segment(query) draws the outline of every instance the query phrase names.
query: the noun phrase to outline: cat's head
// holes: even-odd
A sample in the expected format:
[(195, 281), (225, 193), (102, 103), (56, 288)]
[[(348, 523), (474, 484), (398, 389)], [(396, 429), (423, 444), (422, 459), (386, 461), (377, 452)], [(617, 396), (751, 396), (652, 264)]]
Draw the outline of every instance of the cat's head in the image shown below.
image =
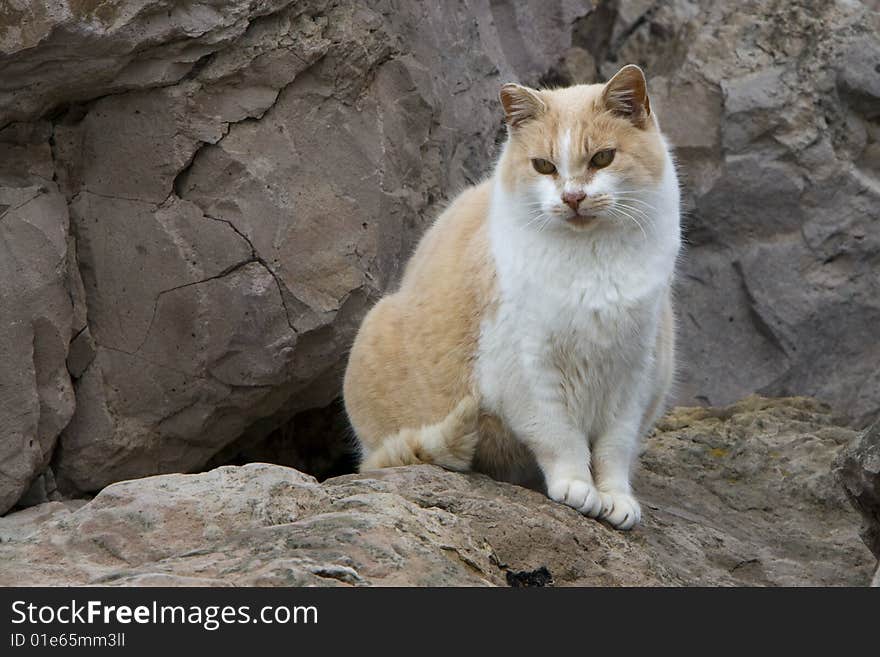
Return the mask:
[(537, 90), (514, 84), (504, 84), (500, 94), (509, 131), (509, 139), (498, 170), (505, 194), (514, 205), (522, 209), (519, 220), (537, 230), (590, 230), (599, 227), (628, 230), (644, 230), (651, 221), (652, 195), (660, 188), (667, 163), (666, 147), (651, 110), (644, 73), (636, 66), (624, 66), (607, 84), (580, 85), (552, 90)]

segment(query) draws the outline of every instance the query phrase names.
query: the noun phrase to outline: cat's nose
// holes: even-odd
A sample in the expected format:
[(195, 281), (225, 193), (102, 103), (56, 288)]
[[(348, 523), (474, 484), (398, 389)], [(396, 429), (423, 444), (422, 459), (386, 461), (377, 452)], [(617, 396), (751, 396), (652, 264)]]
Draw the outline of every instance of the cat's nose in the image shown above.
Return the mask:
[(577, 211), (580, 203), (587, 195), (582, 191), (563, 191), (562, 198), (563, 202), (573, 209), (575, 211)]

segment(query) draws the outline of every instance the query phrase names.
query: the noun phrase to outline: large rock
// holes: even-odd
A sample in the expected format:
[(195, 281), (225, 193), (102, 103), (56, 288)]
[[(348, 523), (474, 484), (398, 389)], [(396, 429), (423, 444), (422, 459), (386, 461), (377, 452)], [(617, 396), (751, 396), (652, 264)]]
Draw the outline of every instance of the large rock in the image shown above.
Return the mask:
[(857, 535), (857, 517), (829, 472), (833, 457), (856, 434), (833, 424), (827, 408), (809, 399), (771, 400), (752, 398), (727, 409), (689, 408), (668, 415), (648, 445), (636, 483), (645, 507), (645, 524), (631, 533), (619, 533), (535, 492), (475, 475), (463, 475), (424, 465), (335, 478), (321, 484), (295, 470), (274, 465), (227, 466), (199, 475), (165, 475), (111, 485), (83, 507), (54, 501), (0, 518), (0, 585), (108, 584), (113, 585), (709, 585), (865, 585), (875, 562)]
[(587, 51), (603, 77), (625, 62), (639, 63), (648, 71), (654, 109), (677, 152), (686, 203), (687, 248), (677, 289), (682, 332), (680, 403), (727, 404), (755, 390), (768, 395), (807, 394), (829, 401), (837, 412), (861, 426), (880, 414), (880, 342), (875, 338), (880, 321), (880, 279), (877, 275), (880, 226), (880, 13), (864, 4), (842, 0), (812, 3), (806, 8), (772, 0), (646, 2), (642, 0), (618, 0), (583, 18), (575, 28), (573, 48)]
[[(867, 430), (840, 453), (835, 462), (835, 474), (845, 490), (853, 506), (861, 513), (863, 520), (861, 538), (880, 561), (880, 421)], [(880, 563), (874, 581), (874, 586), (880, 586)]]
[[(501, 78), (538, 78), (570, 39), (570, 23), (590, 11), (588, 2), (469, 3), (446, 7), (411, 4), (272, 0), (100, 1), (85, 3), (63, 0), (46, 6), (23, 2), (6, 3), (0, 16), (0, 127), (13, 152), (3, 152), (2, 167), (33, 172), (0, 189), (4, 245), (43, 277), (30, 276), (11, 255), (0, 260), (5, 308), (15, 308), (15, 321), (0, 337), (4, 366), (0, 382), (0, 424), (12, 428), (0, 438), (0, 513), (8, 509), (52, 459), (59, 488), (69, 494), (96, 490), (123, 478), (200, 469), (218, 454), (253, 444), (302, 411), (328, 407), (338, 395), (345, 354), (364, 310), (394, 281), (412, 245), (448, 196), (487, 170), (501, 122), (494, 98)], [(68, 224), (76, 241), (66, 258)]]
[(490, 170), (502, 128), (495, 94), (503, 79), (552, 84), (603, 79), (624, 62), (639, 62), (649, 73), (652, 102), (682, 164), (689, 247), (679, 282), (682, 356), (680, 402), (723, 405), (756, 390), (771, 395), (807, 393), (824, 399), (853, 424), (864, 425), (880, 410), (880, 344), (874, 337), (880, 321), (880, 175), (878, 82), (880, 15), (857, 2), (827, 2), (802, 12), (776, 0), (732, 2), (542, 0), (445, 4), (304, 0), (56, 0), (48, 4), (12, 0), (0, 8), (0, 353), (0, 510), (48, 498), (51, 480), (67, 495), (94, 491), (121, 479), (268, 457), (325, 475), (347, 467), (342, 429), (325, 438), (337, 445), (315, 459), (310, 426), (340, 427), (338, 397), (344, 359), (355, 329), (369, 305), (395, 282), (416, 240), (450, 196)]
[(49, 143), (52, 127), (46, 122), (12, 125), (0, 130), (0, 316), (0, 468), (0, 512), (4, 512), (17, 501), (49, 463), (59, 434), (68, 423), (74, 410), (74, 395), (65, 362), (69, 344), (76, 331), (69, 275), (69, 223), (66, 202), (53, 180), (53, 168)]

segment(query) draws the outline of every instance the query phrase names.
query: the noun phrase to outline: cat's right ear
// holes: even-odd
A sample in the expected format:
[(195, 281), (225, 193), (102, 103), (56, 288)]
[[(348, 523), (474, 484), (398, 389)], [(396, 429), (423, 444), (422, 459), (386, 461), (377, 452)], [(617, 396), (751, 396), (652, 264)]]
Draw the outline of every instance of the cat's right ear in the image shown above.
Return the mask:
[(500, 92), (500, 99), (504, 109), (506, 122), (513, 129), (532, 119), (536, 118), (546, 107), (538, 92), (522, 85), (511, 83), (502, 85)]

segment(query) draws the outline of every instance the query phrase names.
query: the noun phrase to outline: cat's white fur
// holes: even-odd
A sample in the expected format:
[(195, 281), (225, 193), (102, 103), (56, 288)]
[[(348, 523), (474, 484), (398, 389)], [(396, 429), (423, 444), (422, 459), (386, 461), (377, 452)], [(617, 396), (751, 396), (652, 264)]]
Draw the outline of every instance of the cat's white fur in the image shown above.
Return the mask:
[[(593, 517), (604, 516), (615, 526), (627, 530), (640, 520), (640, 507), (631, 494), (630, 473), (637, 456), (642, 434), (657, 418), (644, 416), (657, 395), (669, 387), (665, 372), (655, 361), (655, 345), (680, 246), (679, 187), (672, 159), (667, 148), (663, 178), (657, 189), (623, 190), (612, 174), (600, 170), (584, 189), (587, 194), (623, 195), (643, 211), (631, 216), (642, 226), (594, 233), (588, 241), (551, 215), (567, 211), (556, 188), (543, 177), (535, 188), (507, 189), (501, 177), (495, 179), (490, 209), (490, 247), (495, 263), (499, 295), (498, 313), (482, 323), (476, 369), (482, 405), (498, 415), (532, 451), (544, 474), (549, 496)], [(560, 174), (565, 177), (571, 142), (564, 132), (560, 137)], [(532, 211), (537, 202), (548, 220)]]

